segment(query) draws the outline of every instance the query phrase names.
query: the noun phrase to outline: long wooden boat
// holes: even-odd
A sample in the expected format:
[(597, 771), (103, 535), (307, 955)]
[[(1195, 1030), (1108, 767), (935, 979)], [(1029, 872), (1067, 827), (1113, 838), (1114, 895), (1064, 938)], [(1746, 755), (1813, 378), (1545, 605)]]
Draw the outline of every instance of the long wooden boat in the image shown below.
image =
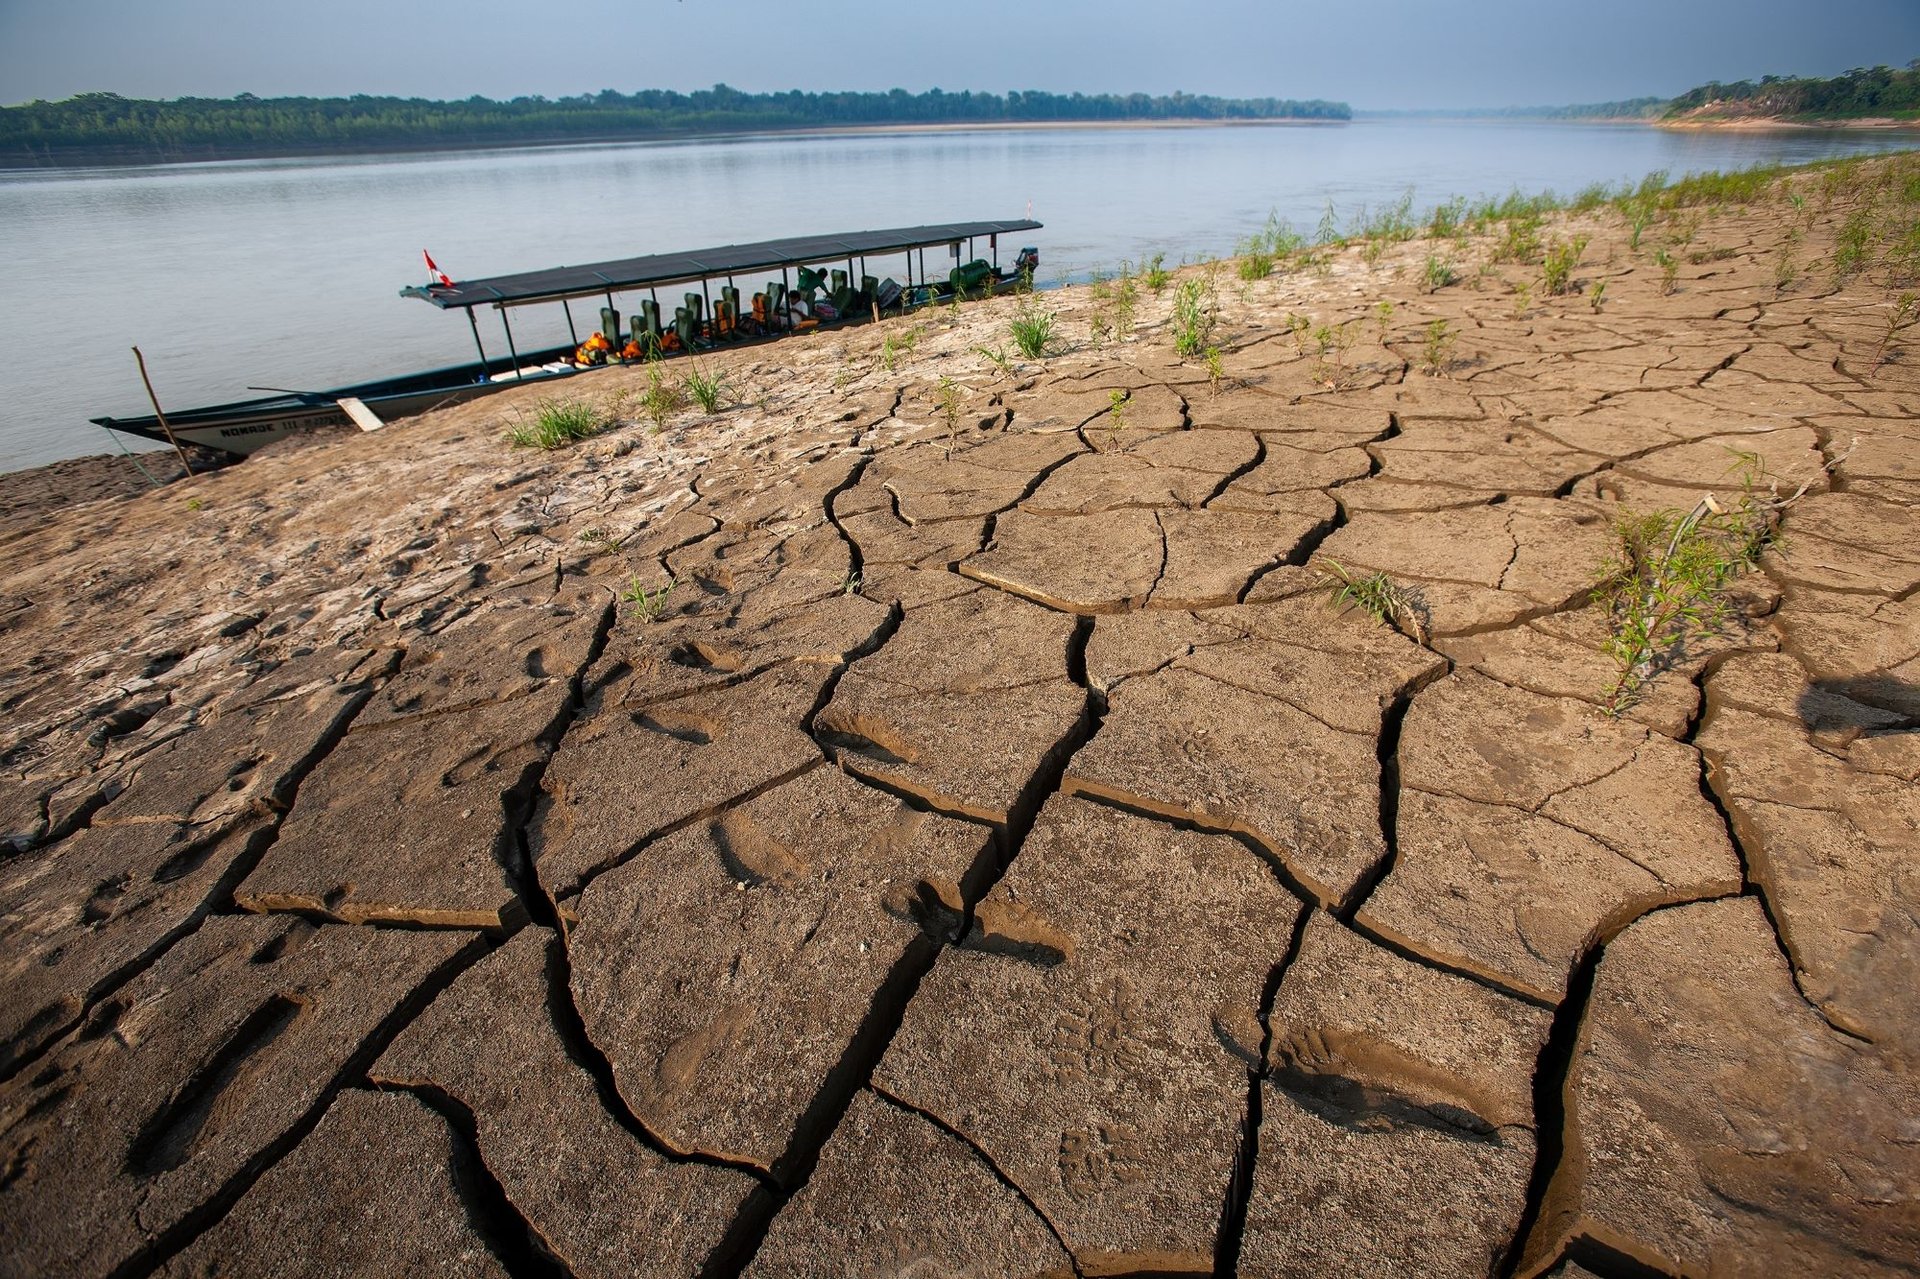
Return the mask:
[[(591, 369), (573, 358), (582, 349), (570, 302), (590, 298), (605, 302), (593, 331), (618, 339), (620, 294), (644, 289), (647, 297), (634, 317), (634, 340), (651, 337), (648, 355), (687, 349), (752, 337), (774, 338), (796, 326), (790, 316), (758, 322), (724, 299), (739, 297), (735, 280), (750, 273), (780, 273), (767, 281), (767, 293), (785, 294), (794, 272), (824, 279), (828, 264), (847, 264), (840, 276), (860, 303), (824, 322), (855, 322), (874, 313), (1003, 289), (1032, 271), (1033, 249), (1023, 249), (1019, 270), (1001, 270), (998, 254), (999, 235), (1038, 229), (1042, 223), (1020, 220), (944, 224), (782, 239), (456, 282), (443, 276), (399, 291), (445, 310), (462, 310), (468, 319), (478, 358), (470, 363), (318, 391), (297, 391), (166, 413), (166, 423), (177, 440), (241, 457), (295, 434), (353, 424), (383, 423), (529, 381), (562, 378)], [(560, 303), (575, 345), (522, 354), (514, 341), (509, 311), (522, 305)], [(869, 258), (906, 255), (905, 285), (888, 278), (880, 297), (850, 287), (853, 281), (866, 282)], [(91, 418), (102, 427), (165, 443), (168, 438), (157, 416)], [(672, 285), (699, 285), (680, 311), (679, 340), (661, 322), (660, 288)], [(484, 308), (499, 313), (507, 348), (505, 356), (488, 356), (474, 311)], [(927, 249), (945, 247), (954, 266), (944, 274), (928, 270)], [(988, 239), (992, 261), (970, 256), (980, 238)], [(725, 283), (720, 312), (712, 304), (714, 284)], [(639, 311), (650, 316), (649, 334), (641, 334)]]

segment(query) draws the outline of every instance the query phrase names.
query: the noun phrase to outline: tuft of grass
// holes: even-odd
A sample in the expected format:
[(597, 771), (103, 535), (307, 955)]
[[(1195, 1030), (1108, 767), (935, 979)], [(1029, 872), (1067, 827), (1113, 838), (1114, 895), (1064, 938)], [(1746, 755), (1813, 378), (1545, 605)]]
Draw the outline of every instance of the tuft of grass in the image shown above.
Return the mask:
[(724, 373), (710, 373), (695, 366), (682, 378), (682, 389), (709, 416), (717, 412), (726, 389), (726, 379)]
[(1523, 318), (1531, 307), (1531, 287), (1530, 283), (1523, 281), (1515, 285), (1515, 293), (1513, 315), (1515, 319)]
[(1208, 373), (1210, 389), (1217, 395), (1221, 387), (1224, 372), (1222, 357), (1219, 347), (1209, 345), (1205, 352), (1205, 365)]
[(1164, 254), (1157, 254), (1146, 260), (1141, 277), (1147, 288), (1157, 294), (1164, 290), (1171, 277), (1169, 272), (1164, 268)]
[(1317, 570), (1331, 594), (1334, 607), (1352, 605), (1365, 611), (1379, 623), (1393, 628), (1424, 646), (1428, 637), (1424, 606), (1414, 591), (1395, 582), (1385, 572), (1377, 571), (1362, 575), (1333, 559), (1323, 557), (1318, 563)]
[(1014, 370), (1010, 356), (1003, 343), (991, 348), (983, 346), (976, 347), (975, 351), (1006, 376), (1010, 378), (1014, 376)]
[(565, 400), (549, 399), (537, 405), (531, 420), (522, 420), (509, 428), (508, 441), (514, 447), (529, 447), (550, 450), (561, 448), (598, 433), (609, 423), (602, 411), (587, 401), (580, 399)]
[(880, 356), (880, 363), (887, 372), (892, 373), (902, 356), (913, 353), (916, 348), (921, 332), (918, 324), (897, 332), (888, 334), (883, 338)]
[(682, 386), (667, 381), (658, 361), (649, 363), (647, 371), (648, 387), (639, 397), (640, 408), (650, 421), (654, 433), (661, 431), (672, 414), (685, 407), (688, 402), (686, 391)]
[(1217, 298), (1212, 273), (1180, 281), (1174, 299), (1173, 332), (1176, 353), (1184, 359), (1203, 353), (1212, 342), (1212, 337), (1217, 324)]
[(1429, 376), (1439, 376), (1452, 364), (1452, 353), (1457, 341), (1457, 336), (1445, 319), (1435, 319), (1426, 326), (1422, 354), (1422, 364)]
[(1391, 300), (1383, 300), (1375, 305), (1374, 316), (1378, 341), (1384, 346), (1388, 338), (1390, 327), (1396, 310), (1395, 305)]
[(641, 621), (650, 623), (659, 620), (665, 613), (668, 597), (678, 584), (670, 577), (664, 585), (653, 591), (647, 589), (637, 574), (633, 574), (628, 587), (621, 595), (621, 600), (633, 606), (630, 613)]
[(1109, 429), (1117, 431), (1125, 428), (1125, 407), (1129, 397), (1127, 391), (1116, 388), (1110, 391), (1110, 402), (1108, 411)]
[(1428, 254), (1419, 279), (1419, 289), (1421, 293), (1431, 294), (1454, 283), (1457, 277), (1452, 263), (1433, 254)]
[(1555, 240), (1547, 247), (1543, 263), (1543, 282), (1545, 291), (1550, 295), (1562, 296), (1574, 291), (1573, 271), (1577, 266), (1588, 242), (1586, 236), (1578, 236), (1567, 242)]
[(1054, 312), (1045, 309), (1029, 294), (1022, 301), (1010, 322), (1011, 334), (1016, 347), (1026, 359), (1042, 359), (1054, 339), (1058, 319)]
[(1601, 311), (1607, 287), (1607, 283), (1604, 279), (1594, 284), (1588, 294), (1589, 307), (1596, 313)]

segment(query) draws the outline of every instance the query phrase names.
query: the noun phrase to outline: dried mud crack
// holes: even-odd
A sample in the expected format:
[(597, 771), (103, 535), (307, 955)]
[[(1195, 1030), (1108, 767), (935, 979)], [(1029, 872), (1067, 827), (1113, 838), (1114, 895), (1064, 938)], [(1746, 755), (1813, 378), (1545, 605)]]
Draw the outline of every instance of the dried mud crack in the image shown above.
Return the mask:
[[(1913, 268), (1892, 239), (1849, 267), (1842, 227), (1912, 219), (1913, 159), (1790, 175), (1751, 199), (1672, 197), (1640, 246), (1617, 209), (1554, 216), (1538, 234), (1590, 237), (1565, 297), (1500, 252), (1502, 226), (1440, 245), (1345, 246), (1219, 297), (1218, 368), (1175, 357), (1169, 292), (1143, 295), (1123, 337), (1091, 291), (1046, 294), (1066, 341), (1045, 360), (993, 364), (1014, 300), (712, 354), (739, 402), (533, 455), (498, 438), (532, 388), (254, 459), (172, 490), (70, 505), (5, 531), (0, 696), (0, 1271), (123, 1276), (249, 1273), (776, 1276), (876, 1273), (1599, 1276), (1917, 1272), (1920, 848), (1920, 349), (1885, 317)], [(1608, 715), (1610, 616), (1593, 601), (1622, 515), (1796, 492), (1719, 628), (1673, 637), (1637, 698)], [(1417, 640), (1334, 598), (1324, 564), (1397, 586), (1420, 619)], [(1423, 292), (1419, 264), (1435, 249), (1459, 258), (1462, 283)], [(576, 385), (613, 406), (643, 373), (610, 369)]]

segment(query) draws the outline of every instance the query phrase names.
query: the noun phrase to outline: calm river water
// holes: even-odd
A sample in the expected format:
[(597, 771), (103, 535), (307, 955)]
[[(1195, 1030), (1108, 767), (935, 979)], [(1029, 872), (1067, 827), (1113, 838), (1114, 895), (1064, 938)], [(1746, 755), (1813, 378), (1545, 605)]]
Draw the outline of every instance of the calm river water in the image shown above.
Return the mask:
[[(469, 359), (473, 342), (463, 317), (396, 296), (399, 287), (422, 279), (421, 248), (456, 278), (808, 233), (1033, 214), (1045, 285), (1160, 252), (1171, 262), (1226, 253), (1274, 210), (1309, 232), (1330, 200), (1343, 223), (1412, 192), (1421, 209), (1457, 195), (1576, 189), (1590, 183), (1913, 146), (1914, 136), (1856, 132), (1676, 133), (1635, 126), (1386, 120), (1324, 125), (1170, 128), (1059, 128), (779, 137), (389, 156), (0, 173), (0, 233), (8, 261), (0, 285), (0, 471), (114, 447), (89, 416), (148, 412), (129, 346), (142, 347), (163, 406), (181, 408), (246, 397), (247, 387), (320, 388)], [(525, 308), (514, 319), (520, 349), (567, 339), (559, 308)], [(490, 353), (504, 346), (495, 315), (482, 328)]]

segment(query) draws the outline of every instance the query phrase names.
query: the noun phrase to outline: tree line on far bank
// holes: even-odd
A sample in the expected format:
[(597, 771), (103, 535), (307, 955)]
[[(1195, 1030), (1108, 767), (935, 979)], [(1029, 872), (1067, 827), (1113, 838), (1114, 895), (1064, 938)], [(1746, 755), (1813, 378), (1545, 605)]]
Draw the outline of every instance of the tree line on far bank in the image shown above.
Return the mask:
[(0, 109), (0, 163), (55, 163), (104, 157), (160, 160), (307, 151), (460, 146), (603, 139), (661, 134), (892, 124), (1197, 120), (1347, 120), (1352, 115), (1346, 103), (1267, 98), (1240, 99), (1193, 95), (1006, 93), (811, 92), (748, 93), (722, 85), (688, 94), (669, 90), (615, 91), (554, 99), (535, 96), (498, 101), (476, 96), (458, 101), (356, 95), (348, 98), (184, 98), (167, 101), (131, 99), (110, 93), (90, 93), (55, 102), (40, 100)]
[(1855, 69), (1829, 79), (1765, 76), (1759, 81), (1744, 80), (1730, 84), (1714, 82), (1690, 90), (1671, 101), (1665, 114), (1670, 118), (1690, 115), (1803, 119), (1839, 119), (1883, 116), (1898, 118), (1920, 115), (1920, 58), (1900, 70), (1882, 66)]

